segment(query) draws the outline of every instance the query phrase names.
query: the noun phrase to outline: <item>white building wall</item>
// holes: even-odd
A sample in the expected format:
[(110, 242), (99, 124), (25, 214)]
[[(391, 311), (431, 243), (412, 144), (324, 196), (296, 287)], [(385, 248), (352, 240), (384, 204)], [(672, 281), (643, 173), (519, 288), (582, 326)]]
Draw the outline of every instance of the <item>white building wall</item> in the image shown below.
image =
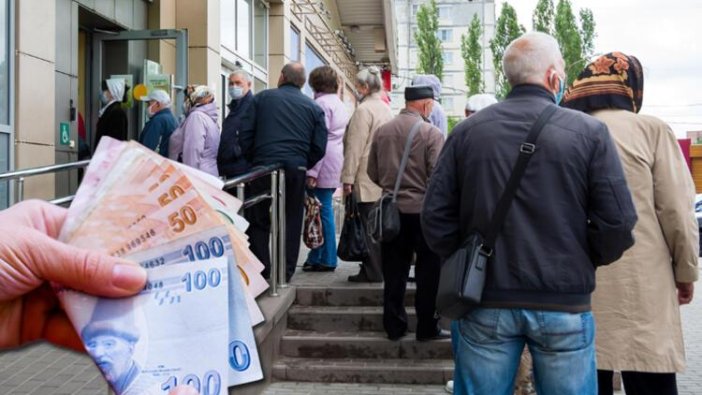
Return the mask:
[[(494, 93), (495, 85), (492, 58), (488, 43), (494, 35), (495, 13), (495, 0), (436, 0), (439, 11), (439, 35), (442, 40), (442, 49), (445, 53), (444, 72), (442, 84), (442, 104), (448, 116), (462, 116), (467, 98), (467, 89), (464, 76), (464, 64), (460, 49), (462, 35), (466, 33), (474, 14), (478, 15), (483, 22), (483, 77), (486, 93)], [(416, 14), (420, 4), (425, 3), (429, 0), (394, 0), (397, 19), (398, 45), (398, 75), (393, 78), (392, 107), (395, 113), (404, 106), (403, 92), (405, 87), (411, 84), (412, 78), (417, 74), (418, 50), (413, 37), (417, 27)]]

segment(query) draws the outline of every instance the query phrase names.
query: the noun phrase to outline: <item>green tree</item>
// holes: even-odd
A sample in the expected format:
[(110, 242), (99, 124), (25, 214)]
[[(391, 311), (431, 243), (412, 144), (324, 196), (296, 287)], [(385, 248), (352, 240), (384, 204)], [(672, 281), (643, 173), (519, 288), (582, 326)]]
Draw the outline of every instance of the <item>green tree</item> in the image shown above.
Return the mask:
[(485, 87), (482, 78), (482, 47), (480, 41), (482, 33), (482, 24), (477, 14), (474, 14), (473, 18), (469, 26), (467, 34), (463, 34), (461, 38), (461, 54), (463, 58), (465, 66), (465, 82), (468, 88), (468, 96), (483, 92)]
[(554, 28), (554, 35), (559, 43), (565, 61), (567, 78), (566, 84), (575, 80), (583, 67), (583, 41), (579, 27), (573, 13), (570, 0), (559, 0), (556, 9)]
[(584, 59), (588, 60), (594, 54), (594, 40), (596, 36), (595, 27), (596, 29), (596, 24), (594, 20), (594, 16), (591, 10), (587, 8), (582, 8), (579, 13), (581, 25), (580, 32), (582, 39), (582, 50)]
[(504, 75), (502, 67), (502, 58), (505, 50), (509, 43), (524, 33), (525, 31), (524, 27), (518, 24), (517, 14), (515, 10), (510, 4), (505, 2), (496, 23), (494, 38), (490, 42), (490, 46), (493, 56), (493, 64), (495, 72), (496, 90), (496, 97), (500, 99), (504, 98), (510, 89), (509, 85)]
[(440, 41), (438, 37), (438, 30), (439, 22), (437, 5), (435, 0), (431, 0), (428, 4), (423, 4), (420, 6), (416, 16), (418, 26), (415, 38), (419, 51), (419, 56), (417, 68), (417, 72), (421, 74), (434, 74), (441, 80), (443, 76), (443, 59)]
[(553, 34), (553, 30), (554, 8), (552, 0), (539, 0), (532, 15), (533, 30), (543, 32), (549, 34)]

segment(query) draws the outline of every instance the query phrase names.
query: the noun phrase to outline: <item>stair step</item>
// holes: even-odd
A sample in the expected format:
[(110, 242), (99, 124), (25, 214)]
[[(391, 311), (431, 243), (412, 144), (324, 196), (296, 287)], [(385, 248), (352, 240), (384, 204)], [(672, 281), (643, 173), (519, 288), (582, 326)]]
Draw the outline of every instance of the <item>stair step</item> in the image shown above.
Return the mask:
[(323, 333), (288, 329), (284, 334), (281, 340), (280, 354), (291, 357), (320, 358), (334, 359), (351, 358), (384, 359), (430, 359), (435, 358), (452, 359), (452, 352), (450, 339), (427, 341), (417, 341), (412, 333), (397, 341), (392, 341), (387, 338), (384, 332), (329, 332)]
[[(361, 331), (384, 331), (383, 324), (383, 307), (359, 306), (292, 306), (289, 311), (288, 320), (288, 328), (298, 330), (325, 332), (332, 332), (341, 329), (348, 331), (356, 330)], [(415, 331), (417, 319), (414, 308), (407, 308), (408, 322), (408, 329), (411, 333)]]
[(372, 383), (395, 384), (444, 384), (448, 380), (452, 380), (454, 364), (452, 360), (448, 359), (417, 360), (405, 359), (385, 359), (381, 360), (369, 359), (347, 359), (339, 360), (296, 358), (283, 357), (273, 364), (273, 377), (278, 380), (335, 383)]
[[(297, 286), (295, 304), (307, 306), (382, 306), (383, 302), (383, 283), (358, 284), (354, 283), (348, 283), (348, 286), (317, 286), (301, 285)], [(414, 305), (415, 286), (413, 283), (408, 283), (405, 299), (405, 305), (410, 306)]]

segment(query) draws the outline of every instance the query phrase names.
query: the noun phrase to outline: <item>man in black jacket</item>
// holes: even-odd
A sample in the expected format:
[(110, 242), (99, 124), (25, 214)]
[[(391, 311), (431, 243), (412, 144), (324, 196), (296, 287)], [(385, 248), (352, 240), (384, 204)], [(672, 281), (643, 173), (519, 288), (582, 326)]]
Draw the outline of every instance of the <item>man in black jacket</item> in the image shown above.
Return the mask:
[[(632, 229), (636, 221), (636, 214), (616, 150), (605, 124), (581, 113), (559, 108), (544, 127), (497, 239), (494, 252), (487, 265), (487, 277), (481, 303), (452, 325), (456, 335), (455, 394), (485, 394), (510, 393), (523, 347), (527, 343), (533, 358), (536, 389), (541, 394), (576, 395), (595, 394), (597, 390), (594, 348), (594, 323), (590, 310), (590, 295), (595, 286), (595, 267), (616, 261), (633, 243)], [(486, 234), (491, 218), (531, 126), (544, 109), (559, 102), (565, 86), (564, 62), (555, 38), (543, 33), (528, 33), (512, 42), (504, 52), (503, 69), (512, 89), (504, 102), (493, 105), (466, 119), (456, 127), (445, 145), (429, 184), (422, 213), (423, 232), (430, 247), (444, 259), (451, 255), (471, 231)]]
[(245, 173), (251, 168), (244, 156), (239, 139), (240, 131), (243, 117), (249, 111), (253, 101), (253, 95), (251, 90), (252, 82), (251, 75), (246, 71), (242, 69), (231, 73), (228, 78), (228, 94), (232, 101), (228, 104), (229, 112), (223, 123), (220, 144), (218, 150), (217, 163), (219, 174), (227, 178), (235, 177)]
[[(277, 89), (266, 90), (254, 96), (253, 103), (242, 121), (242, 127), (239, 138), (244, 154), (253, 166), (281, 163), (285, 169), (286, 219), (286, 277), (288, 281), (292, 278), (296, 267), (301, 237), (304, 192), (307, 169), (313, 167), (325, 154), (328, 133), (323, 110), (310, 98), (304, 95), (301, 90), (306, 81), (304, 66), (298, 63), (290, 63), (283, 66)], [(250, 238), (252, 252), (261, 260), (265, 267), (263, 274), (267, 279), (270, 273), (269, 235), (270, 231), (269, 199), (248, 209), (245, 215), (250, 224), (247, 234)], [(269, 190), (271, 179), (267, 177), (251, 182), (251, 193), (256, 194)]]

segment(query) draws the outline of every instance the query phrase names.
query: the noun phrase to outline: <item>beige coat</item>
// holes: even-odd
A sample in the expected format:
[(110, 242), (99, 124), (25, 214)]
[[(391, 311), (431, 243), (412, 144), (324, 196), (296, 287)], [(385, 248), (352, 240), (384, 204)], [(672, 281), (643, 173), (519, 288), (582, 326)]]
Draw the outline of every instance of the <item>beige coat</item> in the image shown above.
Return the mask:
[(388, 105), (382, 101), (378, 93), (374, 93), (365, 98), (352, 115), (344, 139), (344, 163), (341, 175), (341, 182), (345, 184), (352, 184), (360, 202), (374, 202), (381, 197), (381, 188), (371, 181), (367, 174), (367, 165), (370, 148), (374, 134), (379, 127), (393, 118), (392, 113)]
[(622, 110), (602, 110), (592, 114), (607, 125), (617, 146), (638, 215), (638, 221), (634, 229), (635, 243), (618, 261), (597, 270), (592, 305), (597, 327), (596, 339), (598, 369), (665, 373), (680, 372), (686, 367), (679, 306), (677, 300), (675, 282), (695, 282), (698, 276), (698, 226), (694, 216), (694, 203), (695, 191), (689, 171), (672, 130), (659, 119)]
[(412, 142), (406, 167), (400, 185), (397, 198), (398, 209), (401, 213), (414, 214), (420, 214), (428, 182), (444, 143), (444, 137), (438, 128), (423, 120), (419, 114), (412, 110), (402, 110), (398, 116), (378, 129), (373, 139), (368, 164), (368, 176), (386, 192), (393, 192), (405, 146), (410, 132), (416, 123), (420, 122), (419, 130)]

